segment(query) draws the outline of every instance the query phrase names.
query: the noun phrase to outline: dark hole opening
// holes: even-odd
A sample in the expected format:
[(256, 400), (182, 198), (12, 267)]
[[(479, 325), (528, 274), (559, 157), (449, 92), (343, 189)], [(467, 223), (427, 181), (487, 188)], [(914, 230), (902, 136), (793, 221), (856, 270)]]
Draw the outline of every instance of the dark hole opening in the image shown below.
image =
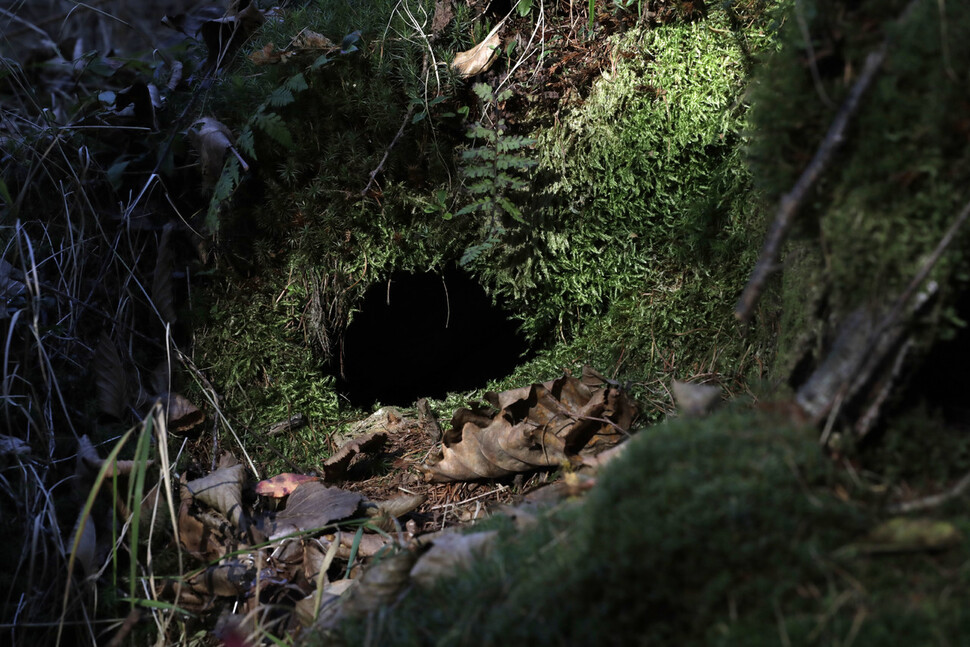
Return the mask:
[[(970, 326), (965, 326), (955, 332), (954, 338), (935, 343), (910, 381), (901, 401), (905, 403), (925, 402), (930, 408), (939, 410), (949, 423), (958, 425), (963, 428), (970, 429), (970, 395), (965, 378), (967, 364), (970, 359)], [(956, 315), (963, 321), (970, 321), (970, 291), (963, 291), (955, 305)]]
[(505, 376), (526, 357), (529, 348), (515, 323), (502, 308), (494, 305), (482, 287), (464, 272), (454, 267), (439, 273), (394, 273), (388, 281), (373, 285), (366, 292), (360, 309), (347, 329), (344, 338), (343, 375), (338, 377), (338, 389), (355, 407), (368, 408), (377, 402), (408, 407), (421, 397), (442, 398), (449, 392), (483, 387), (489, 380)]

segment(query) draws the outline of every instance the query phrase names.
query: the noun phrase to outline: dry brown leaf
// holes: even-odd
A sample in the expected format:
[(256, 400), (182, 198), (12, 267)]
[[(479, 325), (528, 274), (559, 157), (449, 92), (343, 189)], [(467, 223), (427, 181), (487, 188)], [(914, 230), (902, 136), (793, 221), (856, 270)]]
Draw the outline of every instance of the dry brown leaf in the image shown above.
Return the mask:
[(122, 419), (125, 414), (129, 396), (127, 378), (118, 350), (107, 332), (102, 332), (99, 343), (95, 351), (94, 362), (95, 383), (97, 391), (99, 408), (103, 412), (115, 418)]
[(242, 500), (242, 488), (245, 481), (245, 467), (240, 464), (231, 467), (221, 468), (204, 477), (187, 483), (186, 487), (196, 500), (209, 506), (223, 514), (237, 529), (245, 530), (247, 523), (243, 515)]
[(337, 452), (323, 464), (323, 470), (324, 480), (331, 482), (339, 481), (343, 478), (353, 459), (360, 454), (366, 454), (380, 451), (388, 437), (387, 431), (375, 431), (349, 441), (339, 448)]
[(328, 487), (319, 482), (309, 482), (301, 485), (288, 498), (286, 508), (265, 523), (266, 527), (263, 531), (268, 537), (278, 537), (290, 534), (324, 527), (331, 523), (351, 516), (356, 512), (363, 498), (361, 494), (333, 487)]
[(455, 532), (439, 535), (433, 539), (429, 550), (419, 557), (411, 571), (411, 578), (421, 586), (430, 586), (440, 578), (455, 575), (457, 571), (468, 568), (477, 560), (486, 555), (494, 540), (498, 536), (498, 531), (490, 531), (462, 534)]
[(186, 486), (184, 475), (180, 487), (180, 505), (178, 513), (178, 538), (180, 543), (189, 554), (203, 562), (211, 562), (221, 558), (226, 552), (226, 547), (214, 531), (191, 513), (192, 495)]
[(230, 129), (214, 118), (204, 117), (195, 122), (188, 132), (190, 141), (199, 155), (204, 177), (214, 182), (220, 177), (227, 152), (233, 149), (233, 138)]
[(498, 32), (504, 23), (504, 19), (479, 43), (469, 50), (456, 54), (451, 66), (456, 69), (462, 77), (467, 78), (488, 70), (498, 57), (501, 46), (501, 39)]
[(193, 432), (197, 431), (205, 420), (205, 413), (186, 398), (178, 393), (170, 392), (157, 396), (167, 417), (167, 427), (170, 432), (182, 436), (193, 436)]
[(550, 467), (600, 453), (624, 440), (637, 409), (618, 387), (587, 367), (581, 380), (567, 375), (544, 384), (536, 384), (496, 394), (490, 393), (485, 396), (498, 411), (490, 419), (478, 411), (459, 409), (453, 416), (451, 429), (444, 436), (442, 449), (436, 461), (419, 467), (427, 480), (439, 482), (483, 478), (498, 478), (542, 467)]

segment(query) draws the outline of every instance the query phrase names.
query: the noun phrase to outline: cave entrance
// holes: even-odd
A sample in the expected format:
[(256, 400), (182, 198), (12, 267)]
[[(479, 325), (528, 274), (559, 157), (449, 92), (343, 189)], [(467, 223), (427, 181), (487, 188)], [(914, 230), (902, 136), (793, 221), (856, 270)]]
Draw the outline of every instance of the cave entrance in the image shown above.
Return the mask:
[(377, 401), (388, 405), (410, 406), (420, 397), (442, 398), (449, 392), (478, 388), (511, 372), (529, 350), (525, 338), (518, 331), (518, 326), (503, 308), (494, 305), (482, 287), (462, 270), (452, 267), (440, 272), (413, 273), (395, 272), (389, 280), (372, 285), (365, 293), (361, 307), (346, 330), (343, 349), (343, 374), (338, 376), (337, 389), (355, 406), (368, 409)]

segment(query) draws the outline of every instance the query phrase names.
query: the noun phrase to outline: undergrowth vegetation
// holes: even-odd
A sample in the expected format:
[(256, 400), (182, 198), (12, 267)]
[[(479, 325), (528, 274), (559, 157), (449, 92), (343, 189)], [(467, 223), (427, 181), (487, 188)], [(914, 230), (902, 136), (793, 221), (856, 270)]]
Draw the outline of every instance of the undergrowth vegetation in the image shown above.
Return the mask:
[[(334, 438), (366, 415), (339, 396), (344, 334), (369, 287), (389, 284), (394, 273), (460, 266), (514, 314), (535, 351), (517, 370), (470, 393), (452, 393), (434, 407), (447, 414), (482, 395), (593, 366), (639, 399), (642, 426), (671, 414), (670, 377), (714, 383), (736, 396), (760, 380), (795, 385), (821, 364), (853, 312), (885, 313), (901, 292), (921, 290), (893, 369), (882, 371), (873, 420), (912, 357), (963, 327), (955, 302), (970, 280), (964, 231), (940, 258), (925, 283), (913, 279), (952, 222), (970, 182), (969, 9), (958, 2), (841, 3), (828, 0), (649, 1), (604, 3), (520, 2), (499, 16), (476, 0), (313, 1), (274, 10), (255, 2), (140, 53), (128, 38), (120, 55), (92, 49), (89, 25), (62, 43), (20, 16), (40, 39), (18, 59), (4, 35), (0, 59), (0, 320), (4, 328), (0, 439), (0, 543), (0, 629), (17, 642), (204, 641), (208, 630), (166, 596), (187, 574), (176, 517), (176, 482), (210, 472), (226, 452), (239, 456), (250, 476), (317, 470), (335, 448)], [(854, 544), (880, 516), (881, 497), (949, 483), (970, 464), (966, 435), (931, 405), (910, 408), (868, 439), (876, 447), (824, 442), (839, 470), (784, 402), (785, 421), (732, 408), (707, 421), (682, 420), (643, 430), (582, 503), (565, 505), (524, 532), (506, 526), (500, 547), (467, 574), (396, 601), (397, 607), (337, 630), (349, 644), (819, 644), (956, 643), (966, 631), (967, 545), (940, 555), (910, 551), (879, 558)], [(885, 43), (888, 56), (832, 165), (809, 197), (754, 325), (742, 331), (732, 309), (758, 256), (771, 206), (795, 184), (873, 51)], [(502, 42), (472, 74), (452, 66), (456, 54), (501, 31)], [(400, 455), (375, 461), (382, 476), (405, 463)], [(953, 534), (970, 531), (966, 515), (958, 513)], [(842, 424), (839, 398), (825, 429)]]
[[(967, 629), (967, 570), (957, 567), (968, 559), (966, 546), (941, 557), (902, 553), (894, 556), (852, 555), (846, 548), (861, 539), (877, 520), (857, 502), (873, 497), (820, 454), (811, 430), (791, 428), (782, 420), (733, 409), (702, 421), (678, 420), (643, 430), (585, 499), (521, 531), (508, 528), (498, 547), (460, 576), (427, 590), (414, 592), (380, 618), (372, 617), (345, 627), (342, 644), (358, 644), (369, 639), (385, 645), (495, 645), (508, 644), (635, 645), (658, 644), (711, 645), (821, 645), (944, 644), (958, 641)], [(968, 529), (967, 515), (959, 515), (958, 527)], [(306, 644), (334, 644), (321, 639)]]
[[(778, 373), (791, 372), (813, 344), (833, 331), (805, 327), (822, 310), (836, 323), (861, 305), (883, 302), (902, 293), (966, 201), (966, 187), (970, 181), (970, 151), (964, 106), (970, 99), (958, 62), (970, 57), (970, 15), (966, 5), (894, 2), (842, 12), (840, 2), (799, 2), (781, 37), (787, 44), (758, 69), (751, 92), (750, 137), (751, 168), (760, 190), (772, 201), (789, 192), (872, 53), (879, 48), (882, 34), (858, 27), (876, 21), (886, 23), (890, 37), (887, 60), (865, 98), (836, 162), (839, 172), (824, 175), (799, 219), (787, 254)], [(941, 293), (926, 292), (931, 301), (921, 324), (927, 329), (923, 344), (963, 326), (952, 304), (969, 279), (965, 230), (938, 262), (931, 276)]]

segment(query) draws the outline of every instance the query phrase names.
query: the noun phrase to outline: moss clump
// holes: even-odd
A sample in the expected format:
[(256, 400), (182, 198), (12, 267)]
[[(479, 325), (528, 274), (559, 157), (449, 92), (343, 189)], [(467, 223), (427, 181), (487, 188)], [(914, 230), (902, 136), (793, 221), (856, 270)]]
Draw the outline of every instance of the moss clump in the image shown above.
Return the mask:
[[(707, 19), (629, 32), (613, 40), (615, 67), (603, 75), (583, 105), (563, 112), (557, 125), (537, 134), (539, 161), (536, 204), (524, 210), (530, 226), (514, 233), (494, 253), (484, 254), (478, 267), (485, 280), (510, 301), (523, 304), (526, 330), (540, 338), (551, 329), (575, 341), (559, 352), (604, 366), (624, 365), (620, 375), (635, 380), (652, 376), (663, 367), (684, 374), (705, 371), (734, 373), (749, 345), (736, 334), (730, 310), (755, 259), (764, 215), (753, 195), (741, 148), (746, 106), (742, 101), (746, 78), (745, 53), (731, 31), (730, 16), (721, 8), (711, 8)], [(760, 351), (765, 340), (754, 341)]]

